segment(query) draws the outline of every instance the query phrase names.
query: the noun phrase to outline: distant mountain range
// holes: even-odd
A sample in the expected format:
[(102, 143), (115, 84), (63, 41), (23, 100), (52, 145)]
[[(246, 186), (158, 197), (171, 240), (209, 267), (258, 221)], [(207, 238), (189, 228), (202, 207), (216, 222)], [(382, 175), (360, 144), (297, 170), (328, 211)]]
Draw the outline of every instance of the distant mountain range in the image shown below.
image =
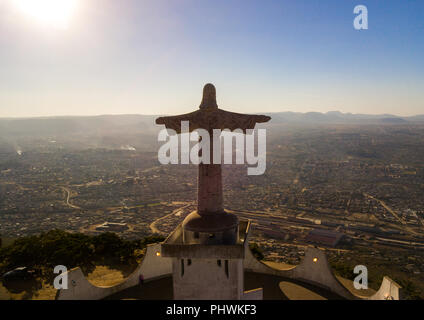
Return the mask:
[(332, 111), (327, 113), (311, 112), (306, 113), (288, 112), (268, 113), (272, 118), (274, 123), (280, 122), (287, 123), (321, 123), (326, 124), (349, 123), (362, 123), (401, 124), (411, 122), (419, 122), (424, 121), (424, 115), (419, 115), (407, 117), (402, 117), (394, 115), (388, 114), (376, 115), (362, 114), (342, 113), (338, 111)]
[[(74, 116), (52, 117), (26, 118), (0, 118), (0, 136), (14, 136), (16, 137), (29, 135), (40, 136), (86, 135), (107, 133), (108, 135), (112, 135), (116, 133), (131, 133), (155, 135), (160, 127), (155, 125), (155, 119), (159, 116), (149, 115), (103, 115), (99, 116)], [(420, 115), (408, 117), (402, 117), (388, 114), (376, 115), (343, 113), (335, 111), (325, 113), (311, 112), (307, 113), (287, 112), (267, 113), (272, 119), (273, 124), (283, 123), (304, 124), (370, 124), (374, 123), (379, 124), (404, 124), (424, 121), (424, 115)]]

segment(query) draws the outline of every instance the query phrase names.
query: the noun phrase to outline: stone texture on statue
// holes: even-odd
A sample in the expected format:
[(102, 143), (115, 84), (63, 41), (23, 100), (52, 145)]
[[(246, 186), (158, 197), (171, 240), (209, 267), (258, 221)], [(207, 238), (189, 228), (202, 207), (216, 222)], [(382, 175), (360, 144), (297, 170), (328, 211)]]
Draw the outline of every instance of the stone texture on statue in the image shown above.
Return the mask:
[(198, 110), (194, 112), (177, 116), (161, 117), (156, 120), (156, 124), (165, 125), (167, 129), (174, 129), (177, 133), (181, 133), (181, 121), (189, 121), (189, 128), (190, 132), (200, 128), (209, 131), (216, 129), (228, 129), (232, 131), (238, 129), (242, 129), (244, 133), (248, 129), (253, 129), (257, 123), (263, 123), (267, 122), (271, 119), (269, 116), (259, 115), (252, 115), (229, 112), (218, 108), (216, 101), (216, 92), (215, 87), (211, 84), (207, 84), (204, 89), (202, 102)]
[(198, 193), (198, 211), (200, 215), (207, 214), (221, 213), (224, 211), (223, 204), (222, 181), (222, 169), (220, 164), (205, 164), (201, 163), (199, 166), (198, 186), (199, 184)]
[[(174, 299), (221, 299), (240, 300), (247, 296), (244, 292), (244, 274), (243, 265), (244, 253), (248, 244), (248, 236), (250, 228), (250, 221), (239, 221), (238, 216), (226, 212), (223, 207), (222, 178), (222, 169), (220, 164), (208, 164), (200, 163), (198, 181), (198, 205), (197, 210), (188, 215), (172, 234), (165, 241), (162, 246), (163, 257), (173, 257), (173, 279)], [(178, 116), (157, 118), (156, 123), (161, 124), (181, 134), (181, 121), (189, 121), (189, 131), (200, 129), (207, 130), (211, 136), (213, 129), (229, 129), (233, 131), (240, 128), (244, 133), (248, 129), (253, 129), (257, 123), (270, 121), (270, 116), (246, 115), (229, 112), (219, 109), (216, 100), (216, 90), (212, 84), (207, 84), (203, 91), (203, 98), (198, 111)], [(213, 160), (213, 138), (210, 147), (210, 159)]]

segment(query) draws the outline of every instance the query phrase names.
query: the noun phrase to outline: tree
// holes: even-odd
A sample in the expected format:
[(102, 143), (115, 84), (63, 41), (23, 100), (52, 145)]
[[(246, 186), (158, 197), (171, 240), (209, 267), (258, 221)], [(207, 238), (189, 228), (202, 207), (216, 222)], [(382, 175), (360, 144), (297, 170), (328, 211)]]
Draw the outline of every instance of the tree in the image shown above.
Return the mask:
[(263, 260), (264, 258), (264, 256), (257, 243), (251, 243), (250, 242), (249, 247), (252, 253), (257, 260)]

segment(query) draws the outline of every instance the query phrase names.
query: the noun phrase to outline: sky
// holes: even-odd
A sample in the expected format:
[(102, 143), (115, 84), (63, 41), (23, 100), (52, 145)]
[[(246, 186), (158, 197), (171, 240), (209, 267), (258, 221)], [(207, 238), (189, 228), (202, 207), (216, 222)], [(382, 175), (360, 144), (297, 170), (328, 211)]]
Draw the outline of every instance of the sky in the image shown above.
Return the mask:
[[(49, 0), (32, 0), (32, 6), (21, 7), (16, 3), (24, 0), (0, 0), (0, 117), (18, 117), (117, 114), (178, 114), (196, 110), (200, 104), (203, 85), (210, 82), (216, 85), (219, 107), (230, 111), (247, 113), (292, 111), (297, 112), (319, 112), (338, 111), (356, 113), (409, 115), (424, 114), (424, 1), (392, 0), (241, 0), (75, 0), (75, 7), (57, 15), (45, 5)], [(353, 8), (361, 4), (368, 7), (368, 30), (355, 30)]]

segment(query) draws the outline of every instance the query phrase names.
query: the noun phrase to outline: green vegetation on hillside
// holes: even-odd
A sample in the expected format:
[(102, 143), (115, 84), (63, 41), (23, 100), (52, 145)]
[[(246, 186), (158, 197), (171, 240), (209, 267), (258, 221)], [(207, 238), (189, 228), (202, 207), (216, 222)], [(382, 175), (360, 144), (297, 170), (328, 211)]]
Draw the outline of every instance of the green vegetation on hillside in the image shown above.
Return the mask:
[(257, 260), (263, 260), (264, 258), (264, 256), (262, 252), (257, 243), (251, 243), (250, 242), (249, 247), (252, 253)]
[[(413, 281), (411, 281), (404, 276), (402, 278), (400, 275), (391, 277), (396, 282), (402, 287), (401, 291), (403, 296), (402, 299), (413, 300), (420, 300), (424, 299), (423, 293), (421, 291), (415, 284)], [(355, 262), (345, 263), (347, 262), (341, 262), (330, 260), (330, 265), (335, 274), (345, 278), (353, 281), (357, 275), (353, 271), (356, 264)], [(385, 270), (375, 266), (372, 268), (368, 268), (368, 281), (369, 287), (377, 291), (380, 287), (383, 280), (383, 276), (388, 272)]]
[(129, 266), (135, 266), (138, 260), (141, 256), (141, 250), (151, 243), (161, 242), (165, 238), (158, 236), (153, 236), (138, 240), (126, 240), (113, 233), (106, 233), (96, 236), (90, 236), (78, 233), (70, 233), (59, 230), (54, 230), (35, 236), (24, 237), (18, 239), (8, 246), (0, 249), (0, 274), (12, 269), (23, 266), (40, 270), (52, 270), (57, 265), (63, 265), (70, 269), (78, 266), (84, 269), (89, 269), (100, 263), (108, 265), (117, 264), (125, 264)]

